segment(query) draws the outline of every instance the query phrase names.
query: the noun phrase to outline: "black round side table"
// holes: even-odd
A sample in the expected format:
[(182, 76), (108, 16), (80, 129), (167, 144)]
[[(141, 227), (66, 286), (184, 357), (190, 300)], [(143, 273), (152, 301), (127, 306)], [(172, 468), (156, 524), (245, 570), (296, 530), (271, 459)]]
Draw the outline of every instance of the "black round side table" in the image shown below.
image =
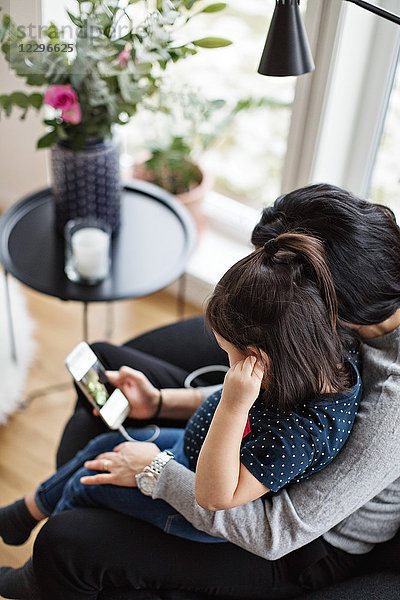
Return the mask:
[[(40, 292), (66, 300), (76, 300), (84, 303), (84, 338), (87, 339), (87, 307), (90, 302), (110, 301), (142, 297), (164, 288), (182, 275), (196, 240), (196, 231), (191, 217), (183, 206), (170, 194), (150, 183), (133, 180), (123, 187), (121, 202), (121, 229), (113, 236), (111, 273), (107, 279), (96, 285), (84, 285), (71, 282), (64, 273), (64, 239), (56, 230), (54, 222), (54, 208), (51, 187), (28, 196), (10, 208), (0, 220), (0, 261), (5, 269), (6, 283), (9, 273), (24, 284)], [(13, 342), (13, 327), (9, 291), (7, 282), (7, 302), (13, 355), (15, 359), (15, 346)]]

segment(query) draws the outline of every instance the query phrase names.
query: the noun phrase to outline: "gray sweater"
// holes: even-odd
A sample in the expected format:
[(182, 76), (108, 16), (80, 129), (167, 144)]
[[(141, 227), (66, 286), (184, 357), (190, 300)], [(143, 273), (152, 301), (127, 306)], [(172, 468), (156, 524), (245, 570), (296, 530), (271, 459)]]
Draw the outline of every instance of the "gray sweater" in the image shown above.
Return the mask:
[(214, 512), (201, 509), (194, 498), (194, 473), (174, 461), (170, 461), (163, 470), (152, 497), (164, 499), (197, 528), (225, 539), (261, 557), (274, 560), (306, 544), (322, 535), (327, 542), (350, 553), (359, 554), (367, 552), (377, 543), (392, 539), (400, 525), (400, 328), (388, 334), (364, 341), (362, 350), (363, 399), (350, 437), (335, 460), (319, 473), (286, 488), (275, 495), (268, 495), (263, 498), (236, 508)]

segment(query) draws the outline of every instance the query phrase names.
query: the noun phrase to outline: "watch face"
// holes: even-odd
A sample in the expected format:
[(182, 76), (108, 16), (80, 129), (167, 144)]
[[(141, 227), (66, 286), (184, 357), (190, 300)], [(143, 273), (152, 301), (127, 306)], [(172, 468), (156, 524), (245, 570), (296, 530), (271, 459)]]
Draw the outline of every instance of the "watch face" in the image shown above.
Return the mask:
[(151, 496), (154, 490), (156, 483), (156, 478), (154, 474), (145, 472), (141, 473), (137, 476), (137, 482), (139, 490), (145, 495)]

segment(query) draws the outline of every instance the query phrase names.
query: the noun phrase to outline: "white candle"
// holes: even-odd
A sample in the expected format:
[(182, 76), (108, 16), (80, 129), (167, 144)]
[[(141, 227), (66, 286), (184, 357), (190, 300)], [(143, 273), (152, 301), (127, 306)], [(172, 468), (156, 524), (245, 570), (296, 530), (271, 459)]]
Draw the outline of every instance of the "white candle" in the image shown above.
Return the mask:
[(96, 227), (84, 227), (72, 234), (71, 240), (72, 256), (76, 271), (82, 278), (89, 279), (103, 279), (108, 276), (109, 266), (109, 245), (110, 239), (108, 233)]

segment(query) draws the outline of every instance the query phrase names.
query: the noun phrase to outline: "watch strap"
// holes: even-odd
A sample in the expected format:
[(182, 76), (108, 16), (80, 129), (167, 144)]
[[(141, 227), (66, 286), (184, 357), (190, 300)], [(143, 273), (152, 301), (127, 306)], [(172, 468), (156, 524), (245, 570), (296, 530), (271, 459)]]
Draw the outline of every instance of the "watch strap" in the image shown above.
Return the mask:
[(144, 495), (151, 496), (153, 494), (157, 481), (162, 470), (169, 461), (175, 457), (171, 451), (163, 451), (156, 455), (156, 456), (150, 464), (144, 468), (142, 472), (138, 473), (135, 477), (138, 488)]
[(173, 453), (168, 450), (165, 450), (156, 455), (156, 456), (153, 460), (144, 470), (145, 471), (154, 473), (158, 477), (161, 473), (161, 472), (164, 467), (170, 460), (174, 458)]

